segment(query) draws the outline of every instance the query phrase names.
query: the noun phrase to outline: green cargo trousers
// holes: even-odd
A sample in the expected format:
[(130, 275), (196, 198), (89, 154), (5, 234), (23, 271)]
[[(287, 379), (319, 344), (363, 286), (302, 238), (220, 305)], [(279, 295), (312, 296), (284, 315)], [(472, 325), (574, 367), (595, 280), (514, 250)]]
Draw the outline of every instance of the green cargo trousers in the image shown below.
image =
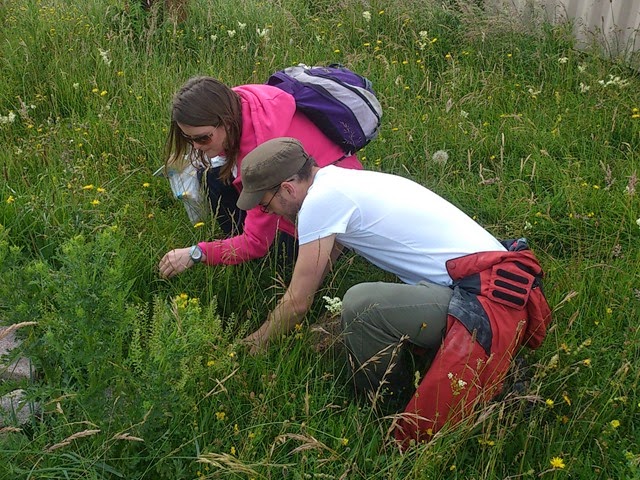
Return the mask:
[[(416, 347), (427, 351), (422, 360), (430, 358), (437, 352), (446, 330), (448, 306), (453, 293), (451, 288), (423, 281), (416, 285), (376, 282), (357, 284), (348, 290), (343, 299), (342, 324), (345, 342), (353, 371), (354, 386), (358, 395), (394, 395), (398, 402), (405, 401), (398, 397), (412, 394), (415, 381), (415, 372), (421, 368), (420, 363), (411, 352)], [(425, 371), (419, 371), (420, 377)]]

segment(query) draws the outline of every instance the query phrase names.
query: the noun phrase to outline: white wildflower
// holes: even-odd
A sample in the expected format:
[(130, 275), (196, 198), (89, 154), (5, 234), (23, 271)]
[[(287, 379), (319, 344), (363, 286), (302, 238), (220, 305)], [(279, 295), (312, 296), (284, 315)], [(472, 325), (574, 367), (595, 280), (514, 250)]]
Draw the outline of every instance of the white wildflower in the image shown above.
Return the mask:
[(77, 90), (78, 88), (79, 90), (79, 86), (80, 86), (78, 82), (74, 83), (73, 83), (72, 87)]
[(419, 39), (418, 42), (417, 41), (420, 50), (424, 50), (429, 43), (430, 41), (428, 37), (428, 32), (423, 30), (419, 32), (420, 41)]
[(577, 68), (580, 73), (583, 73), (586, 69), (587, 68), (586, 64), (581, 64), (580, 66), (579, 64)]
[(603, 87), (616, 86), (620, 88), (626, 87), (628, 83), (628, 80), (621, 79), (619, 76), (615, 76), (610, 74), (608, 75), (609, 79), (607, 81), (603, 80), (599, 80), (599, 84), (603, 86)]
[(3, 124), (14, 123), (16, 116), (16, 114), (12, 111), (10, 111), (7, 116), (1, 116), (0, 114), (0, 124)]
[(435, 163), (440, 164), (444, 164), (448, 161), (449, 157), (448, 153), (444, 150), (437, 150), (432, 156), (432, 161)]
[(636, 221), (636, 223), (640, 228), (640, 219), (639, 217)]
[(235, 36), (236, 32), (235, 30), (227, 30), (227, 35), (228, 33), (229, 38), (233, 38)]
[(103, 61), (106, 65), (110, 65), (111, 64), (111, 60), (109, 54), (110, 54), (110, 50), (103, 50), (99, 48), (99, 53)]
[(218, 35), (216, 34), (212, 34), (210, 35), (210, 39), (214, 44), (217, 41), (218, 37)]
[(537, 98), (537, 94), (538, 95), (542, 92), (541, 88), (540, 90), (534, 90), (533, 86), (528, 89), (528, 93), (534, 98)]
[(258, 36), (258, 37), (263, 38), (268, 38), (268, 37), (270, 30), (267, 28), (262, 29), (258, 28), (256, 28), (256, 32)]
[(458, 387), (462, 389), (463, 388), (467, 385), (467, 382), (461, 379), (458, 379)]
[(530, 230), (531, 230), (533, 226), (532, 225), (529, 221), (526, 221), (524, 227), (523, 227), (525, 231)]
[(238, 22), (238, 27), (240, 30), (244, 30), (245, 29), (247, 25), (246, 23), (242, 23), (238, 21), (237, 24)]
[(558, 63), (562, 64), (566, 64), (568, 61), (569, 60), (568, 57), (561, 57), (558, 59)]
[(338, 297), (333, 297), (333, 298), (326, 296), (321, 297), (326, 301), (325, 308), (333, 315), (339, 315), (342, 311), (342, 300)]
[(591, 86), (586, 85), (582, 82), (581, 81), (579, 88), (581, 93), (585, 93), (589, 91), (590, 87)]
[(371, 14), (370, 11), (363, 11), (362, 15), (364, 19), (366, 22), (370, 22), (371, 18)]
[(461, 110), (460, 113), (461, 117), (466, 119), (468, 116), (469, 115), (467, 111)]
[(453, 379), (453, 375), (450, 371), (447, 375), (447, 376), (449, 379)]

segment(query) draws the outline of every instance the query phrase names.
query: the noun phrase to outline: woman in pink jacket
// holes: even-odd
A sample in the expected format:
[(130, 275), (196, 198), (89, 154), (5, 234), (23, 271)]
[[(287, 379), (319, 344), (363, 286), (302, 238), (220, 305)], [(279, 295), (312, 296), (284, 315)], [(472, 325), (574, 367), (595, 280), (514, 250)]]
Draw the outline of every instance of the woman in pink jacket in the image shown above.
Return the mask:
[(286, 136), (298, 139), (320, 167), (332, 164), (347, 168), (361, 169), (362, 165), (355, 155), (346, 157), (340, 147), (329, 140), (304, 114), (297, 112), (294, 99), (291, 95), (275, 87), (259, 84), (230, 88), (212, 77), (196, 77), (187, 81), (173, 98), (171, 126), (167, 141), (167, 166), (188, 154), (192, 162), (204, 165), (211, 165), (210, 160), (218, 157), (218, 165), (203, 167), (200, 179), (207, 193), (212, 211), (227, 238), (171, 250), (161, 260), (159, 266), (161, 276), (168, 278), (180, 273), (197, 263), (231, 265), (265, 256), (278, 236), (291, 263), (294, 259), (295, 226), (285, 218), (264, 213), (259, 206), (245, 213), (236, 207), (236, 200), (242, 188), (240, 169), (243, 158), (258, 145), (273, 138)]

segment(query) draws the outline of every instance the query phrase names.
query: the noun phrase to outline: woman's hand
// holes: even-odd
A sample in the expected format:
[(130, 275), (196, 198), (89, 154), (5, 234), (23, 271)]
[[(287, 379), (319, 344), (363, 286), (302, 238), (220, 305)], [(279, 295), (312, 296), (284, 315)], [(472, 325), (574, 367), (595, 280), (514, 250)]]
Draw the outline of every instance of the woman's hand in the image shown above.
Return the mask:
[(194, 263), (190, 256), (190, 247), (186, 247), (172, 250), (165, 254), (159, 264), (159, 272), (161, 277), (167, 279), (179, 274), (194, 265)]

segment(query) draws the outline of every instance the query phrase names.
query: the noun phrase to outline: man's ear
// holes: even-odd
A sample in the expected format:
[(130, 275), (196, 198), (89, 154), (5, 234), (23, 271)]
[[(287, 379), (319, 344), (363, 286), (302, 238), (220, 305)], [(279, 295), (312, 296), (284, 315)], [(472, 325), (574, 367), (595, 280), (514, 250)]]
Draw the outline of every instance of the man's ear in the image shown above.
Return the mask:
[(286, 191), (289, 196), (295, 198), (297, 193), (299, 189), (297, 184), (291, 181), (286, 181), (282, 183), (280, 188), (285, 191)]

